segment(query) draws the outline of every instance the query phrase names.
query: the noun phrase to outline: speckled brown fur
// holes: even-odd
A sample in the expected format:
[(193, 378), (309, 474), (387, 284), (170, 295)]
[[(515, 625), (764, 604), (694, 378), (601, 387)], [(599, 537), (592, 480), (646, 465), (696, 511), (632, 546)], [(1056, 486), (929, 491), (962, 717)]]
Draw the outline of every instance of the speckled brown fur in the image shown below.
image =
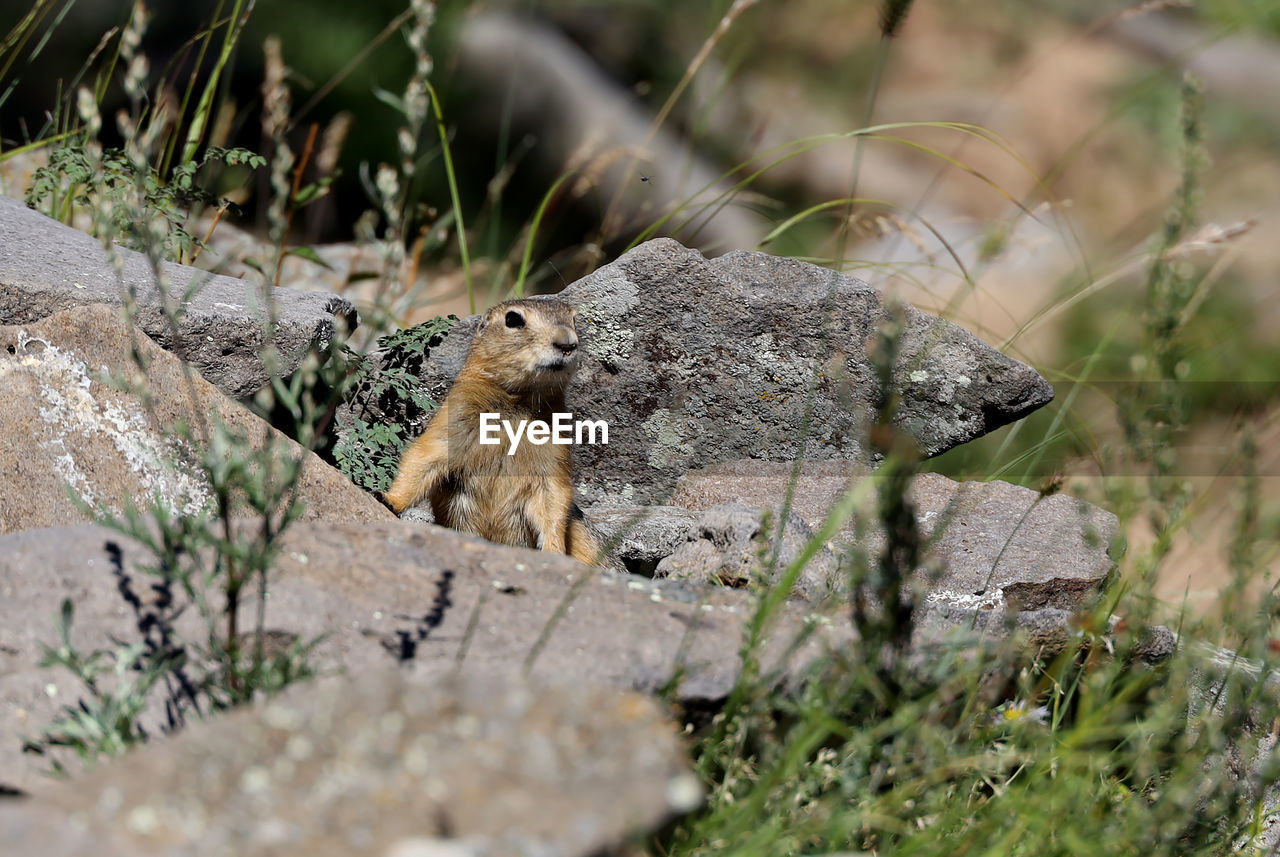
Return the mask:
[(422, 435), (404, 451), (396, 479), (382, 499), (397, 514), (428, 499), (437, 523), (500, 543), (565, 553), (587, 564), (599, 563), (599, 547), (573, 503), (569, 446), (551, 444), (535, 445), (523, 439), (509, 456), (509, 440), (504, 432), (498, 445), (480, 445), (480, 414), (495, 413), (514, 424), (522, 420), (552, 422), (553, 413), (566, 411), (564, 391), (579, 361), (573, 309), (555, 299), (537, 298), (501, 303), (488, 312), (478, 328), (464, 366), (439, 410), (434, 414)]

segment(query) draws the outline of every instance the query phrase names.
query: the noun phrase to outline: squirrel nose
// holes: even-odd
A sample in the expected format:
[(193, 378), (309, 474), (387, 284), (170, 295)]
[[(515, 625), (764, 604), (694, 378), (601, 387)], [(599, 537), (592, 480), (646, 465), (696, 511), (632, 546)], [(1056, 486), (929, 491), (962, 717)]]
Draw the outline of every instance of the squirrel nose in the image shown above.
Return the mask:
[(566, 328), (558, 332), (558, 335), (553, 342), (554, 347), (559, 351), (566, 355), (572, 354), (577, 348), (578, 344), (576, 335), (571, 331)]

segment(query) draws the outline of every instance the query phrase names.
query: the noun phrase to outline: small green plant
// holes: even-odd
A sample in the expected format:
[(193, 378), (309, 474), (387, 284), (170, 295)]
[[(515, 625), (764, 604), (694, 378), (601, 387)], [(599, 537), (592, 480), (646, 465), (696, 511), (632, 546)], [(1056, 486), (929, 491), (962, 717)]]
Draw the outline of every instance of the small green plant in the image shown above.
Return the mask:
[[(65, 604), (58, 626), (61, 645), (46, 650), (46, 664), (67, 666), (85, 686), (89, 698), (44, 731), (36, 746), (72, 746), (85, 758), (118, 751), (146, 737), (139, 718), (159, 702), (155, 693), (163, 680), (167, 716), (174, 725), (272, 693), (313, 674), (309, 656), (320, 639), (302, 640), (274, 634), (266, 627), (269, 574), (288, 528), (304, 513), (298, 490), (309, 447), (319, 438), (318, 425), (331, 414), (342, 385), (326, 384), (314, 357), (285, 380), (273, 343), (273, 310), (268, 283), (261, 286), (264, 303), (262, 362), (273, 377), (254, 402), (268, 412), (278, 405), (293, 417), (301, 448), (263, 427), (243, 429), (202, 408), (190, 365), (182, 364), (183, 378), (193, 413), (190, 422), (169, 426), (173, 465), (193, 476), (200, 493), (181, 509), (171, 507), (158, 495), (142, 510), (129, 498), (121, 510), (79, 504), (93, 519), (139, 544), (150, 560), (137, 559), (127, 568), (118, 554), (118, 572), (126, 589), (134, 573), (150, 576), (165, 596), (149, 606), (122, 591), (137, 613), (141, 641), (83, 655), (71, 644), (72, 607)], [(208, 147), (196, 158), (197, 128), (179, 164), (163, 179), (154, 164), (164, 150), (155, 117), (142, 108), (148, 65), (137, 49), (147, 17), (139, 3), (121, 42), (121, 57), (128, 70), (123, 83), (134, 109), (120, 119), (124, 147), (104, 150), (96, 138), (101, 125), (94, 96), (82, 87), (77, 98), (84, 134), (52, 153), (49, 165), (37, 175), (28, 199), (65, 215), (74, 203), (86, 204), (109, 261), (120, 271), (123, 259), (116, 240), (136, 247), (147, 260), (158, 291), (158, 307), (171, 331), (179, 331), (184, 302), (168, 292), (164, 259), (198, 249), (200, 243), (184, 229), (183, 203), (202, 198), (196, 175), (209, 163), (260, 167), (265, 159), (244, 150)], [(136, 389), (121, 372), (110, 378), (152, 408), (148, 389)], [(134, 284), (120, 283), (127, 313), (138, 312)], [(106, 662), (113, 662), (114, 681), (104, 675)], [(133, 350), (145, 377), (141, 350)]]
[[(139, 722), (152, 689), (175, 664), (165, 659), (149, 657), (145, 642), (112, 649), (98, 649), (86, 654), (79, 652), (70, 639), (75, 607), (70, 599), (64, 599), (55, 626), (59, 639), (57, 647), (44, 646), (40, 667), (64, 667), (83, 685), (89, 697), (75, 706), (65, 706), (60, 716), (44, 728), (40, 737), (26, 742), (28, 750), (43, 751), (47, 746), (72, 748), (83, 763), (90, 764), (103, 757), (115, 756), (146, 739), (147, 735)], [(66, 773), (60, 760), (53, 759), (54, 772)], [(107, 673), (112, 676), (106, 683), (102, 679)]]
[[(158, 496), (146, 511), (127, 501), (122, 512), (80, 505), (100, 523), (141, 545), (151, 559), (120, 568), (124, 587), (135, 570), (154, 579), (165, 596), (146, 608), (132, 600), (142, 641), (81, 655), (71, 643), (72, 604), (65, 602), (57, 624), (60, 646), (46, 648), (45, 666), (66, 666), (84, 685), (88, 698), (50, 725), (31, 746), (72, 746), (87, 762), (98, 755), (114, 755), (147, 738), (139, 719), (157, 702), (153, 692), (163, 680), (168, 718), (177, 724), (250, 701), (259, 694), (270, 694), (314, 674), (308, 658), (320, 640), (281, 639), (265, 626), (268, 575), (280, 549), (282, 535), (304, 510), (296, 494), (303, 458), (280, 440), (255, 440), (214, 417), (201, 433), (180, 425), (174, 450), (207, 490), (205, 505), (197, 511), (172, 509)], [(182, 615), (198, 616), (199, 631), (180, 626)], [(114, 680), (102, 681), (111, 661)]]
[[(893, 423), (899, 404), (896, 394), (884, 395), (877, 412), (877, 420), (868, 433), (869, 445), (881, 462), (877, 471), (876, 518), (885, 534), (885, 545), (874, 564), (863, 550), (854, 550), (850, 556), (852, 620), (861, 640), (880, 652), (887, 668), (883, 681), (890, 682), (897, 660), (905, 656), (910, 640), (914, 605), (912, 576), (925, 560), (914, 505), (908, 494), (921, 457), (912, 439)], [(901, 307), (894, 307), (879, 329), (870, 357), (882, 392), (894, 389), (894, 375), (900, 364), (902, 339), (907, 319)]]
[(1185, 427), (1188, 417), (1184, 386), (1187, 350), (1181, 334), (1191, 313), (1199, 279), (1190, 263), (1176, 258), (1175, 250), (1188, 235), (1197, 217), (1204, 157), (1200, 85), (1189, 75), (1184, 81), (1182, 103), (1182, 175), (1174, 202), (1167, 212), (1148, 273), (1145, 305), (1146, 313), (1140, 371), (1131, 395), (1122, 398), (1118, 409), (1126, 441), (1140, 462), (1150, 462), (1150, 488), (1155, 502), (1150, 505), (1150, 516), (1163, 553), (1169, 547), (1166, 533), (1190, 499), (1176, 478), (1176, 435)]
[(395, 475), (403, 447), (423, 426), (438, 404), (421, 385), (418, 376), (430, 349), (438, 345), (458, 319), (448, 315), (378, 339), (378, 358), (349, 354), (354, 371), (347, 400), (357, 408), (343, 427), (343, 432), (333, 451), (335, 463), (356, 485), (371, 491), (380, 491), (389, 488)]
[(208, 165), (218, 163), (255, 169), (265, 165), (266, 159), (245, 149), (207, 148), (198, 159), (177, 165), (166, 182), (154, 167), (131, 160), (122, 149), (104, 149), (96, 159), (86, 152), (83, 139), (73, 138), (51, 149), (47, 163), (36, 170), (25, 197), (28, 206), (63, 222), (70, 222), (77, 206), (109, 212), (111, 236), (128, 249), (143, 250), (147, 239), (138, 223), (130, 218), (133, 208), (125, 204), (125, 196), (141, 191), (143, 208), (152, 217), (163, 221), (164, 243), (162, 250), (165, 257), (177, 261), (189, 261), (205, 243), (187, 230), (191, 208), (196, 204), (218, 205), (216, 195), (202, 187), (197, 181), (200, 171)]

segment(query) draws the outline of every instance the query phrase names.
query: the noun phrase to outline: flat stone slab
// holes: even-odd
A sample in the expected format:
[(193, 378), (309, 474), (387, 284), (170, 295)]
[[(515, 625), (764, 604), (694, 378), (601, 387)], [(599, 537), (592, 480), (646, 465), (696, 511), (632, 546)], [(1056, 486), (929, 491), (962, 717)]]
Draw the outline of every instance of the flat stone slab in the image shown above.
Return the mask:
[[(950, 322), (906, 307), (905, 332), (892, 391), (880, 390), (867, 354), (879, 326), (888, 317), (880, 293), (855, 278), (799, 261), (758, 253), (736, 252), (711, 260), (667, 238), (649, 241), (563, 290), (559, 296), (577, 308), (584, 359), (569, 391), (569, 402), (578, 418), (609, 421), (609, 445), (574, 447), (582, 503), (665, 504), (678, 476), (691, 466), (745, 458), (784, 461), (796, 459), (850, 459), (872, 467), (878, 462), (863, 438), (879, 401), (892, 392), (902, 399), (895, 419), (927, 455), (937, 454), (1024, 416), (1052, 400), (1052, 387), (1031, 368), (1002, 354)], [(419, 375), (428, 393), (440, 401), (461, 368), (479, 317), (460, 320), (429, 354)], [(394, 412), (384, 418), (405, 422)]]
[(71, 782), (50, 788), (36, 800), (0, 803), (0, 835), (6, 857), (60, 855), (235, 857), (243, 855), (511, 855), (595, 855), (622, 844), (629, 835), (642, 834), (700, 803), (703, 788), (690, 769), (675, 728), (649, 699), (563, 680), (556, 685), (452, 676), (433, 681), (415, 680), (390, 667), (357, 677), (331, 679), (296, 687), (268, 702), (195, 725), (174, 738), (142, 747)]
[(587, 521), (592, 526), (610, 553), (626, 570), (652, 577), (658, 563), (673, 553), (685, 542), (687, 534), (698, 520), (698, 514), (684, 508), (669, 506), (636, 507), (630, 506), (595, 506), (584, 510)]
[[(604, 573), (557, 554), (501, 546), (432, 525), (392, 520), (378, 523), (299, 522), (289, 529), (272, 577), (265, 624), (270, 633), (309, 640), (326, 634), (312, 660), (318, 670), (356, 675), (392, 666), (429, 678), (454, 674), (516, 678), (526, 674), (552, 682), (564, 678), (617, 689), (656, 692), (674, 684), (674, 698), (699, 703), (725, 698), (738, 678), (741, 648), (755, 607), (755, 597), (746, 591)], [(166, 621), (185, 639), (204, 640), (206, 632), (193, 607), (171, 617), (181, 599), (140, 568), (154, 559), (142, 546), (102, 527), (88, 524), (0, 536), (0, 785), (29, 791), (39, 788), (50, 759), (22, 753), (21, 735), (32, 736), (84, 692), (66, 671), (38, 670), (42, 643), (56, 643), (54, 620), (64, 597), (75, 601), (72, 643), (84, 651), (157, 637)], [(829, 618), (806, 606), (786, 605), (759, 652), (764, 670), (785, 685), (854, 642), (844, 617)], [(155, 736), (169, 728), (160, 699), (144, 723)], [(811, 621), (819, 627), (795, 653), (787, 647)]]
[[(18, 200), (0, 197), (0, 324), (27, 324), (69, 308), (94, 304), (123, 307), (124, 296), (132, 290), (138, 305), (137, 325), (153, 339), (196, 367), (202, 375), (233, 398), (250, 396), (268, 382), (268, 375), (258, 356), (265, 343), (266, 313), (256, 284), (172, 263), (161, 265), (168, 294), (182, 309), (176, 331), (165, 316), (153, 268), (144, 255), (117, 246), (124, 268), (118, 276), (98, 239), (30, 210)], [(284, 375), (293, 371), (311, 351), (327, 351), (339, 326), (352, 331), (359, 322), (355, 307), (346, 299), (327, 293), (275, 288), (269, 290), (275, 311), (271, 342), (280, 353)]]
[[(1045, 496), (1026, 488), (999, 481), (958, 483), (938, 474), (924, 473), (915, 476), (909, 493), (916, 508), (921, 535), (929, 544), (929, 556), (942, 575), (929, 583), (927, 599), (930, 607), (966, 610), (1073, 610), (1082, 607), (1100, 590), (1115, 564), (1119, 524), (1114, 514), (1062, 493)], [(741, 460), (686, 473), (681, 479), (671, 502), (686, 509), (703, 510), (731, 501), (768, 508), (783, 503), (793, 465)], [(837, 462), (805, 463), (795, 487), (792, 510), (815, 530), (822, 525), (832, 507), (860, 480), (878, 478), (856, 465)], [(879, 552), (885, 536), (872, 525), (860, 544), (874, 556)], [(855, 522), (849, 521), (838, 534), (838, 541), (847, 546), (858, 541)]]
[[(269, 633), (307, 640), (326, 635), (312, 659), (318, 669), (359, 675), (393, 665), (415, 675), (532, 676), (550, 681), (565, 676), (604, 686), (652, 693), (672, 687), (674, 699), (702, 703), (724, 699), (739, 676), (741, 647), (757, 602), (753, 591), (609, 573), (583, 566), (562, 555), (497, 545), (452, 530), (395, 519), (370, 522), (320, 520), (299, 522), (288, 531), (273, 573), (265, 623)], [(918, 477), (912, 491), (933, 557), (946, 569), (940, 579), (929, 581), (917, 618), (917, 644), (925, 648), (968, 628), (996, 638), (1015, 625), (1035, 642), (1063, 646), (1072, 612), (1089, 601), (1109, 572), (1113, 516), (1068, 497), (1048, 496), (1001, 483), (958, 483), (928, 474)], [(72, 641), (83, 651), (149, 638), (175, 609), (171, 593), (140, 568), (153, 559), (140, 545), (93, 524), (0, 535), (0, 787), (37, 790), (49, 760), (24, 754), (19, 736), (31, 736), (83, 692), (69, 673), (39, 669), (40, 643), (54, 642), (54, 617), (67, 596), (77, 605)], [(759, 651), (764, 671), (780, 684), (792, 685), (834, 657), (860, 657), (843, 598), (786, 604)], [(726, 464), (684, 477), (675, 498), (691, 509), (709, 508), (730, 499), (759, 506), (777, 506), (786, 487), (791, 466), (750, 461)], [(823, 462), (804, 466), (793, 514), (815, 528), (858, 470), (849, 463)], [(203, 639), (204, 627), (190, 607), (168, 622), (186, 639)], [(146, 722), (153, 735), (168, 729), (161, 699)], [(794, 653), (787, 647), (810, 626), (816, 629)], [(837, 553), (853, 532), (849, 527), (834, 541)]]
[[(127, 498), (142, 508), (158, 502), (177, 512), (193, 514), (208, 504), (212, 496), (191, 462), (193, 451), (172, 435), (178, 422), (194, 427), (216, 416), (259, 446), (271, 438), (283, 453), (305, 457), (299, 492), (309, 518), (332, 517), (368, 521), (391, 519), (391, 513), (320, 458), (303, 450), (200, 376), (185, 374), (180, 360), (129, 326), (114, 307), (92, 305), (61, 311), (39, 322), (0, 327), (0, 439), (0, 533), (82, 522), (87, 516), (70, 498), (68, 486), (86, 501), (121, 511)], [(146, 391), (148, 401), (107, 381), (116, 371)], [(147, 364), (145, 377), (135, 369), (134, 347)]]
[[(784, 524), (781, 506), (766, 509), (741, 503), (726, 503), (706, 509), (689, 530), (683, 543), (656, 565), (655, 577), (698, 581), (738, 587), (776, 585), (815, 536), (813, 529), (793, 511), (786, 515)], [(849, 589), (834, 552), (824, 545), (809, 558), (792, 585), (790, 597), (819, 601), (832, 597), (843, 598)]]
[[(723, 699), (740, 675), (740, 650), (757, 602), (753, 591), (601, 572), (556, 554), (502, 546), (432, 525), (393, 520), (370, 522), (318, 520), (298, 522), (288, 532), (273, 574), (266, 616), (267, 632), (306, 640), (326, 635), (313, 657), (318, 669), (358, 675), (394, 664), (415, 675), (436, 677), (460, 671), (467, 675), (555, 679), (566, 675), (604, 686), (655, 693), (675, 683), (674, 698), (694, 703)], [(1110, 572), (1114, 517), (1066, 496), (1047, 496), (1001, 483), (957, 483), (926, 473), (912, 486), (923, 530), (933, 541), (931, 554), (945, 569), (940, 579), (929, 581), (917, 618), (917, 644), (925, 646), (966, 628), (1001, 637), (1010, 622), (1037, 642), (1062, 646), (1072, 611), (1087, 603)], [(0, 787), (36, 789), (49, 760), (22, 754), (19, 735), (31, 736), (83, 692), (69, 674), (38, 669), (41, 642), (54, 642), (54, 618), (65, 596), (77, 605), (72, 641), (84, 651), (156, 635), (158, 618), (174, 612), (171, 595), (140, 567), (152, 559), (138, 544), (93, 524), (0, 535)], [(764, 670), (782, 685), (801, 681), (813, 665), (859, 655), (843, 598), (786, 604), (760, 650)], [(772, 508), (782, 501), (791, 466), (751, 461), (725, 464), (684, 478), (675, 499), (698, 511), (731, 500)], [(858, 469), (847, 462), (806, 464), (796, 491), (795, 516), (817, 528)], [(171, 620), (178, 634), (200, 640), (205, 630), (192, 609)], [(168, 729), (160, 704), (147, 723), (155, 735)], [(817, 629), (797, 651), (788, 654), (789, 644), (811, 625)], [(834, 542), (838, 554), (854, 531), (848, 527)]]

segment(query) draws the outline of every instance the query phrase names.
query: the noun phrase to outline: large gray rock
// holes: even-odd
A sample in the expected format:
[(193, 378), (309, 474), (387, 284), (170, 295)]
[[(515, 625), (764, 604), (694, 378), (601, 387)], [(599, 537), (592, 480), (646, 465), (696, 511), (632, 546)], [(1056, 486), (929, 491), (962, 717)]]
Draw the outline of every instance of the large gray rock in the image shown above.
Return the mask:
[[(259, 358), (268, 324), (260, 290), (253, 283), (167, 262), (161, 267), (167, 290), (176, 305), (185, 295), (176, 331), (165, 316), (152, 267), (144, 255), (117, 246), (124, 268), (118, 276), (97, 239), (27, 208), (18, 200), (0, 197), (0, 325), (35, 322), (63, 309), (94, 304), (122, 307), (124, 295), (133, 290), (138, 306), (137, 325), (159, 344), (196, 366), (207, 379), (237, 399), (254, 393), (268, 382), (268, 373)], [(356, 310), (349, 301), (331, 294), (277, 288), (270, 291), (275, 313), (271, 341), (280, 354), (282, 373), (292, 372), (311, 351), (326, 352), (340, 327), (352, 331), (358, 323)]]
[[(725, 462), (688, 471), (680, 477), (671, 499), (673, 506), (690, 510), (704, 510), (723, 503), (738, 502), (756, 506), (771, 506), (784, 502), (794, 469), (794, 463), (763, 462), (751, 460)], [(792, 490), (791, 509), (812, 527), (820, 526), (829, 512), (858, 480), (875, 472), (866, 466), (846, 461), (805, 460)]]
[[(156, 502), (187, 515), (200, 510), (211, 500), (210, 487), (202, 481), (190, 459), (194, 451), (172, 434), (178, 422), (195, 427), (216, 416), (259, 446), (271, 438), (285, 455), (306, 456), (299, 491), (308, 517), (335, 517), (360, 521), (388, 520), (392, 514), (332, 467), (286, 438), (198, 375), (186, 376), (179, 359), (132, 329), (112, 306), (92, 305), (59, 312), (37, 323), (0, 327), (0, 439), (0, 533), (81, 522), (88, 518), (67, 493), (68, 486), (85, 500), (121, 512), (127, 498), (142, 508)], [(107, 376), (118, 371), (145, 390), (145, 396), (120, 390)], [(147, 365), (145, 377), (136, 369), (134, 348)]]
[[(426, 677), (457, 672), (480, 676), (561, 678), (653, 693), (674, 684), (674, 699), (702, 702), (724, 698), (738, 678), (741, 648), (755, 607), (749, 592), (601, 573), (561, 555), (502, 546), (439, 527), (392, 520), (384, 523), (298, 522), (288, 531), (274, 570), (266, 612), (266, 629), (276, 638), (326, 636), (312, 658), (317, 669), (358, 674), (395, 664)], [(137, 543), (92, 524), (0, 536), (0, 786), (34, 790), (50, 760), (23, 754), (19, 735), (33, 736), (84, 691), (69, 673), (38, 669), (41, 642), (55, 643), (54, 618), (64, 597), (77, 605), (71, 640), (82, 652), (146, 639), (158, 644), (167, 626), (186, 639), (205, 640), (205, 627), (177, 591), (141, 569), (154, 558)], [(833, 650), (849, 650), (853, 636), (843, 618), (825, 622), (795, 653), (787, 650), (812, 613), (789, 604), (759, 650), (763, 669), (782, 683), (800, 679), (811, 664), (826, 662)], [(158, 701), (144, 721), (152, 735), (166, 730), (172, 715)]]
[[(747, 591), (604, 573), (558, 555), (502, 546), (430, 525), (391, 520), (384, 523), (302, 522), (291, 529), (275, 569), (266, 618), (268, 631), (285, 638), (327, 635), (313, 659), (322, 670), (343, 669), (356, 674), (394, 662), (428, 676), (462, 670), (470, 674), (512, 676), (525, 671), (550, 678), (567, 675), (618, 688), (657, 691), (679, 676), (674, 697), (688, 701), (721, 700), (738, 678), (740, 649), (756, 602)], [(922, 581), (917, 639), (925, 645), (961, 627), (996, 635), (1018, 626), (1036, 642), (1059, 647), (1068, 641), (1068, 617), (1094, 594), (1110, 572), (1114, 517), (1069, 497), (1047, 496), (1003, 483), (956, 483), (928, 473), (917, 478), (912, 490), (933, 563), (945, 570), (940, 579)], [(29, 789), (48, 761), (23, 755), (16, 734), (32, 735), (81, 692), (69, 675), (37, 670), (40, 642), (53, 642), (53, 619), (64, 596), (77, 604), (73, 641), (87, 651), (157, 634), (157, 619), (176, 612), (170, 593), (139, 568), (152, 558), (136, 544), (91, 524), (0, 536), (0, 773), (0, 785)], [(782, 682), (796, 681), (835, 652), (858, 656), (843, 603), (835, 598), (828, 603), (787, 605), (761, 651), (762, 663)], [(751, 461), (729, 464), (685, 476), (675, 499), (703, 509), (728, 501), (776, 507), (786, 491), (791, 466)], [(813, 528), (819, 526), (857, 466), (824, 461), (802, 471), (793, 511)], [(190, 609), (170, 620), (187, 638), (199, 638), (203, 627)], [(794, 655), (782, 661), (788, 645), (812, 619), (819, 629)], [(862, 543), (872, 551), (881, 537), (872, 528)], [(167, 726), (162, 710), (149, 721), (154, 732)], [(847, 543), (857, 532), (849, 525), (835, 539)]]
[[(948, 622), (977, 613), (998, 617), (1007, 612), (1050, 609), (1068, 612), (1086, 605), (1097, 594), (1113, 569), (1120, 525), (1113, 514), (1080, 500), (1063, 494), (1043, 496), (1029, 489), (998, 481), (958, 483), (938, 474), (924, 473), (914, 477), (909, 494), (915, 506), (921, 535), (928, 547), (927, 565), (941, 572), (939, 577), (927, 581), (926, 611), (948, 611)], [(671, 502), (699, 511), (732, 502), (770, 508), (783, 502), (792, 473), (792, 465), (738, 460), (683, 475)], [(856, 465), (834, 462), (805, 463), (794, 489), (792, 511), (812, 527), (818, 529), (841, 497), (864, 479), (878, 479)], [(836, 541), (847, 547), (856, 544), (875, 557), (883, 544), (885, 534), (864, 514), (865, 532), (859, 539), (857, 519), (851, 519), (837, 532)]]
[(648, 699), (562, 680), (555, 685), (450, 677), (431, 682), (408, 679), (390, 667), (354, 678), (343, 677), (296, 688), (264, 704), (193, 726), (177, 738), (141, 748), (68, 784), (48, 789), (39, 799), (0, 806), (0, 835), (6, 857), (62, 855), (236, 857), (243, 855), (484, 855), (595, 855), (696, 806), (703, 788), (689, 768), (674, 728)]
[(594, 529), (609, 555), (630, 572), (652, 577), (659, 562), (673, 553), (686, 542), (686, 537), (700, 517), (697, 513), (684, 508), (669, 506), (653, 506), (643, 507), (610, 505), (590, 507), (583, 510), (587, 521)]
[[(674, 685), (674, 698), (695, 703), (723, 699), (739, 676), (741, 647), (756, 604), (750, 591), (600, 573), (560, 555), (501, 546), (439, 527), (392, 520), (383, 523), (301, 522), (290, 529), (273, 574), (265, 626), (274, 637), (310, 639), (327, 634), (312, 658), (317, 669), (361, 674), (396, 662), (417, 675), (438, 676), (460, 670), (469, 675), (513, 677), (526, 672), (549, 679), (567, 675), (601, 685), (652, 692)], [(167, 623), (187, 639), (203, 639), (204, 628), (193, 610), (174, 602), (173, 593), (140, 568), (153, 558), (137, 544), (92, 524), (0, 536), (0, 787), (36, 789), (49, 760), (24, 754), (19, 736), (33, 736), (84, 691), (68, 673), (38, 669), (41, 642), (54, 642), (53, 619), (66, 596), (78, 605), (72, 640), (82, 652), (139, 640), (156, 640)], [(960, 485), (926, 475), (913, 490), (923, 522), (949, 570), (924, 597), (917, 640), (924, 646), (965, 627), (998, 636), (1010, 625), (1022, 628), (1036, 642), (1058, 646), (1067, 642), (1066, 621), (1111, 568), (1106, 542), (1114, 519), (1066, 498), (1044, 498), (1010, 485)], [(759, 650), (763, 669), (779, 683), (794, 683), (834, 656), (860, 657), (843, 602), (786, 605)], [(779, 503), (789, 468), (752, 462), (754, 478), (732, 473), (691, 475), (681, 487), (683, 495), (741, 492), (746, 502)], [(154, 735), (166, 730), (170, 720), (160, 699), (145, 724)], [(798, 503), (795, 513), (814, 525), (826, 510)], [(817, 629), (795, 653), (787, 649), (812, 621)], [(821, 493), (802, 479), (795, 496), (814, 499)]]
[[(656, 576), (739, 587), (762, 583), (769, 585), (776, 584), (814, 536), (812, 528), (794, 512), (789, 512), (779, 533), (778, 521), (782, 516), (781, 506), (765, 509), (736, 502), (714, 506), (705, 512), (688, 532), (685, 542), (656, 566)], [(822, 545), (804, 565), (792, 588), (791, 596), (817, 600), (839, 590), (842, 583), (837, 559), (829, 548)]]
[[(784, 461), (797, 457), (808, 405), (805, 458), (853, 460), (873, 467), (878, 462), (863, 437), (878, 404), (890, 391), (880, 391), (866, 352), (887, 312), (879, 293), (857, 279), (802, 262), (758, 253), (735, 252), (711, 261), (667, 238), (647, 242), (567, 288), (559, 295), (577, 308), (585, 358), (569, 392), (569, 403), (579, 417), (609, 421), (609, 444), (575, 448), (582, 502), (661, 503), (687, 467), (744, 458)], [(927, 455), (937, 454), (1019, 418), (1052, 400), (1052, 387), (1032, 369), (1000, 353), (952, 323), (906, 307), (906, 329), (893, 392), (902, 396), (896, 419)], [(430, 353), (420, 376), (429, 394), (442, 397), (461, 367), (479, 318), (461, 320)]]

